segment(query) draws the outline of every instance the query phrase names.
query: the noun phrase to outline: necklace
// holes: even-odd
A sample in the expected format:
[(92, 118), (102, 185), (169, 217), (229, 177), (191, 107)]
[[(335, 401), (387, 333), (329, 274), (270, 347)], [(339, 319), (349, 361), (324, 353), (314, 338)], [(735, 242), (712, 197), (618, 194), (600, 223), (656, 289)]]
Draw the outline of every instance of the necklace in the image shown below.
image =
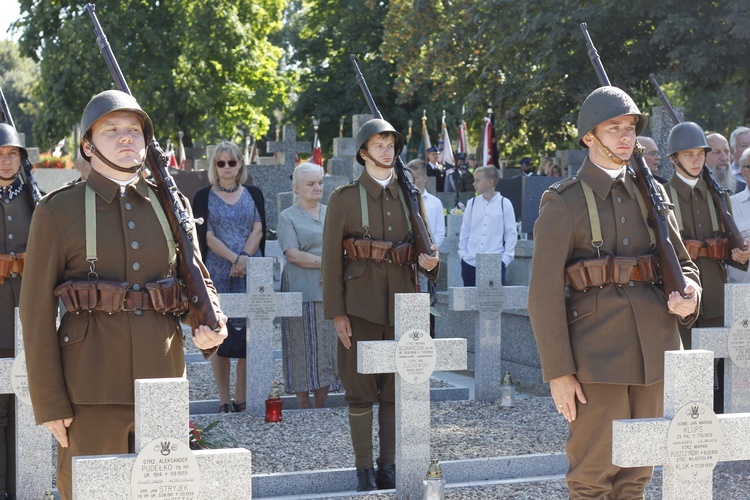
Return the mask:
[(220, 191), (228, 193), (232, 193), (237, 191), (239, 189), (240, 185), (238, 184), (236, 185), (232, 188), (225, 188), (223, 187), (219, 184), (216, 185), (216, 186)]

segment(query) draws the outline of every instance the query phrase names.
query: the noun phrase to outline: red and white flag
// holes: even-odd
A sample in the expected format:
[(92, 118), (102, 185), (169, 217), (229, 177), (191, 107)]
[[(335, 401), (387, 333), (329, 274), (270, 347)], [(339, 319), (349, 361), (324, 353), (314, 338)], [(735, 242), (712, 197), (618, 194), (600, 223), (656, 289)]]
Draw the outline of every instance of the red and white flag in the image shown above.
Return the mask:
[(313, 146), (313, 152), (311, 157), (310, 162), (318, 165), (323, 166), (323, 162), (324, 160), (318, 134), (315, 131)]

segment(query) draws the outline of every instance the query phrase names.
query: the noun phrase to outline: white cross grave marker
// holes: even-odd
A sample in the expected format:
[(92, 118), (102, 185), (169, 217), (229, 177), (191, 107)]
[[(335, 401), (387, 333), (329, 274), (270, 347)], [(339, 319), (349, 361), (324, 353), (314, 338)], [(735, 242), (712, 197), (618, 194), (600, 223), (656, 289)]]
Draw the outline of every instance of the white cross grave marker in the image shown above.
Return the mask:
[[(395, 373), (396, 468), (396, 490), (398, 498), (422, 498), (422, 481), (430, 463), (430, 373), (421, 373), (427, 377), (424, 381), (413, 383), (403, 379), (397, 365), (404, 362), (397, 359), (399, 340), (404, 336), (412, 335), (417, 332), (424, 338), (429, 339), (429, 295), (420, 293), (395, 294), (395, 341), (370, 341), (357, 343), (358, 372), (366, 374)], [(434, 344), (434, 370), (466, 370), (467, 339), (435, 339)]]
[[(167, 441), (176, 440), (176, 445), (189, 448), (189, 382), (182, 378), (140, 379), (135, 381), (135, 449), (138, 454), (156, 439)], [(155, 485), (153, 493), (140, 498), (156, 499), (167, 498), (190, 498), (210, 500), (234, 500), (238, 498), (251, 498), (251, 452), (243, 448), (234, 449), (198, 450), (192, 452), (197, 462), (200, 478), (198, 495), (189, 495), (187, 491), (182, 491), (183, 496), (168, 496), (170, 487), (179, 492), (180, 484), (173, 482), (160, 488)], [(133, 498), (131, 484), (133, 469), (139, 458), (137, 454), (74, 457), (72, 462), (73, 500), (129, 500)], [(171, 473), (174, 469), (168, 466), (163, 466), (160, 474)]]
[(293, 317), (302, 315), (302, 293), (298, 292), (276, 293), (273, 288), (273, 257), (255, 257), (248, 259), (247, 275), (247, 293), (224, 293), (219, 295), (222, 310), (227, 317), (247, 317), (246, 351), (247, 377), (246, 397), (248, 414), (260, 416), (265, 414), (265, 402), (273, 384), (273, 320), (277, 317)]
[[(0, 359), (0, 394), (15, 393), (13, 385), (20, 389), (20, 393), (15, 397), (16, 415), (16, 496), (17, 500), (38, 500), (47, 491), (52, 490), (52, 479), (54, 475), (54, 470), (52, 456), (52, 436), (44, 426), (36, 426), (33, 409), (28, 398), (28, 380), (26, 376), (25, 361), (25, 356), (21, 357), (23, 353), (23, 340), (21, 323), (19, 317), (18, 308), (15, 308), (15, 349), (18, 362), (13, 370), (15, 358)], [(18, 371), (15, 384), (12, 380), (14, 371)]]
[(456, 311), (476, 311), (475, 328), (475, 359), (474, 363), (475, 379), (475, 400), (494, 402), (499, 400), (504, 372), (501, 368), (501, 352), (502, 312), (511, 309), (526, 309), (528, 301), (528, 286), (511, 286), (505, 287), (501, 284), (502, 268), (501, 254), (477, 254), (476, 287), (458, 287), (449, 289), (449, 309)]
[[(663, 466), (662, 498), (666, 500), (682, 500), (686, 498), (712, 499), (712, 471), (716, 461), (733, 461), (750, 459), (750, 413), (718, 415), (715, 420), (712, 409), (713, 399), (713, 352), (702, 350), (670, 351), (665, 352), (664, 418), (617, 420), (613, 421), (613, 464), (622, 467)], [(681, 420), (696, 424), (678, 428)], [(687, 412), (694, 412), (698, 417), (691, 420)], [(672, 434), (675, 429), (683, 434)]]
[(269, 141), (267, 144), (267, 152), (272, 153), (277, 153), (279, 162), (278, 163), (288, 167), (295, 167), (295, 155), (298, 153), (310, 153), (312, 149), (311, 142), (296, 142), (296, 126), (292, 125), (283, 125), (282, 141)]
[[(726, 413), (750, 412), (750, 284), (725, 284), (725, 311), (723, 328), (693, 328), (692, 333), (692, 348), (713, 351), (715, 358), (724, 358), (724, 409)], [(733, 345), (730, 351), (730, 337)]]

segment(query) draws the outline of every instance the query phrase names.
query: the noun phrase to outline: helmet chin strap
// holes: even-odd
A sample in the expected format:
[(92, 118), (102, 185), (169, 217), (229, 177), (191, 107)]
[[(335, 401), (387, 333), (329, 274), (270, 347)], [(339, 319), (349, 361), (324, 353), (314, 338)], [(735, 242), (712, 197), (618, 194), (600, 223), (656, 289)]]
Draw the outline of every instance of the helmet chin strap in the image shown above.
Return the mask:
[(145, 156), (141, 160), (139, 164), (133, 167), (122, 167), (114, 163), (108, 159), (101, 153), (98, 150), (93, 143), (89, 143), (92, 154), (96, 156), (100, 160), (111, 168), (120, 172), (129, 173), (136, 173), (144, 166)]
[(691, 174), (680, 162), (677, 158), (676, 155), (672, 155), (671, 157), (676, 168), (678, 168), (682, 174), (683, 174), (687, 177), (694, 180), (700, 178), (701, 176), (700, 174), (696, 175)]
[(592, 139), (600, 150), (612, 161), (618, 165), (624, 165), (628, 163), (628, 160), (624, 160), (616, 155), (607, 147), (602, 144), (599, 140), (593, 133), (589, 132), (587, 135), (592, 138)]
[(381, 163), (374, 158), (364, 149), (360, 149), (360, 153), (361, 155), (366, 157), (376, 164), (376, 166), (380, 168), (387, 169), (392, 168), (395, 163), (397, 155), (394, 158), (391, 164), (390, 165)]
[(2, 176), (0, 176), (0, 180), (5, 181), (13, 181), (19, 176), (20, 172), (20, 167), (19, 169), (14, 176), (12, 176), (7, 178)]

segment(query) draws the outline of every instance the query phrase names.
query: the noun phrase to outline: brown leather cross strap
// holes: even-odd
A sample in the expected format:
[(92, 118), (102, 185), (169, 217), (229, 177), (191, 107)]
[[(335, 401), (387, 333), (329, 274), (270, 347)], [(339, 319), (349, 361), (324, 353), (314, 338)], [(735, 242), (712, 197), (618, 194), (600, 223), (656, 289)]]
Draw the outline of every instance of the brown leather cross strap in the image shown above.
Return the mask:
[(657, 256), (652, 254), (630, 257), (624, 257), (608, 256), (600, 258), (582, 260), (569, 265), (565, 268), (566, 278), (566, 285), (578, 291), (585, 291), (590, 288), (603, 286), (609, 284), (615, 284), (620, 286), (637, 282), (657, 283), (661, 281)]

